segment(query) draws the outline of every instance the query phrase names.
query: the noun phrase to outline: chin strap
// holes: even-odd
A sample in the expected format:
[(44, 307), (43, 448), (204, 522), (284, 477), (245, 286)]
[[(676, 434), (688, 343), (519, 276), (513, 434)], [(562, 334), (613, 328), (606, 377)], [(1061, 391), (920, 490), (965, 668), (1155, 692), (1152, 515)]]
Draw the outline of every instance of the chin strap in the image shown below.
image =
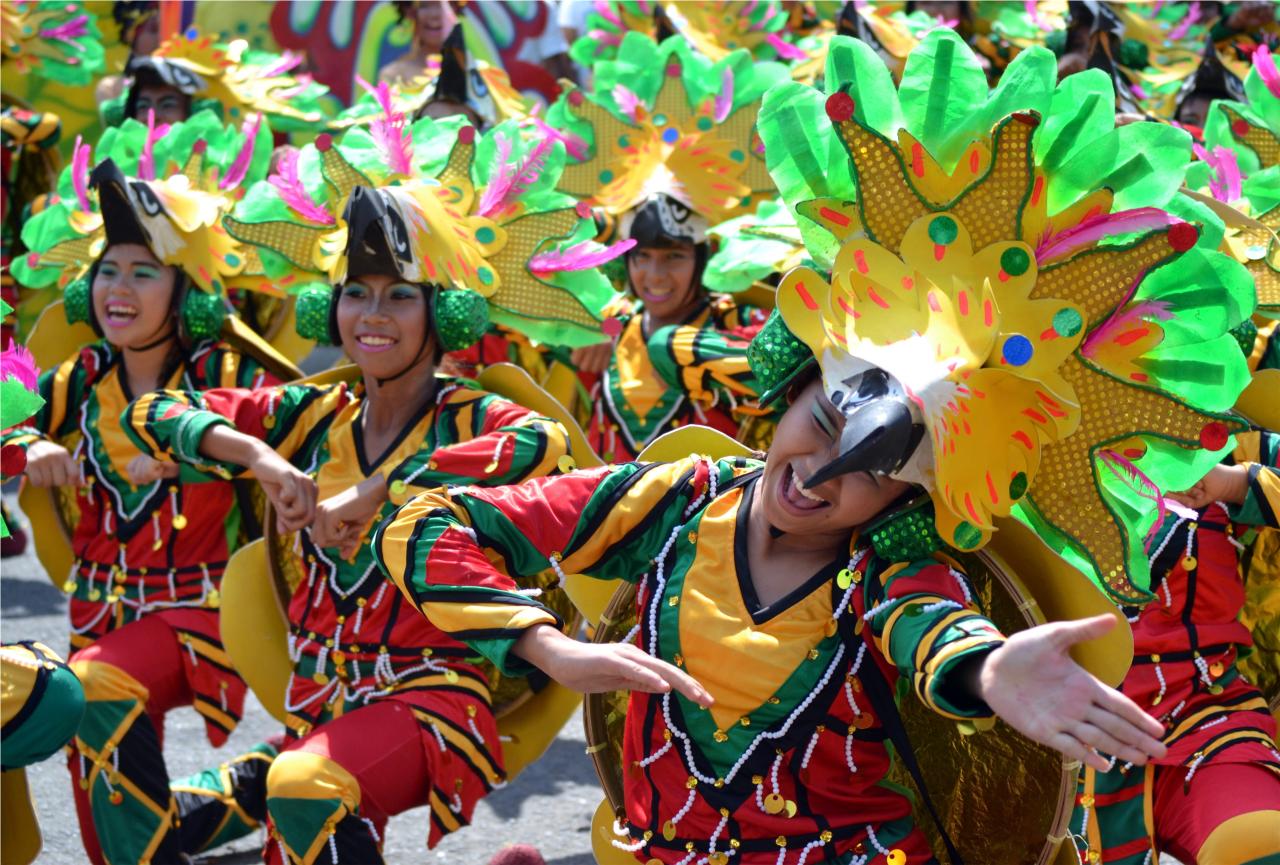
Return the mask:
[[(176, 336), (176, 331), (170, 330), (158, 336), (151, 341), (141, 346), (132, 347), (128, 347), (128, 350), (136, 352), (143, 352), (157, 347)], [(161, 325), (162, 330), (166, 325)], [(159, 333), (160, 329), (155, 332)]]
[(399, 379), (416, 367), (421, 360), (425, 351), (430, 344), (430, 337), (428, 334), (424, 339), (419, 349), (411, 361), (400, 371), (388, 377), (374, 379), (381, 386)]

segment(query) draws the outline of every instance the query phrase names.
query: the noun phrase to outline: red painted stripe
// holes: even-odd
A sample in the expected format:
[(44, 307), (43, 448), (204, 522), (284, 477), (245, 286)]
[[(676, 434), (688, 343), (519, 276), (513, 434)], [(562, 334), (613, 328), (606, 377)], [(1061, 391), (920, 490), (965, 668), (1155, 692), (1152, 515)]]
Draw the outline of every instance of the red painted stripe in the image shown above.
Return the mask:
[(855, 264), (859, 273), (865, 275), (869, 270), (863, 250), (858, 249), (854, 254)]
[(838, 212), (826, 207), (819, 208), (819, 215), (828, 220), (842, 227), (847, 227), (851, 221), (849, 218)]
[(985, 474), (989, 496), (992, 503), (994, 505), (999, 503), (999, 497), (989, 470)]
[(1035, 409), (1027, 408), (1022, 411), (1023, 415), (1041, 424), (1048, 424), (1048, 418)]
[(871, 285), (868, 285), (867, 290), (868, 297), (878, 306), (884, 309), (890, 309), (890, 304), (876, 292), (875, 287)]
[(1013, 433), (1012, 437), (1024, 446), (1028, 451), (1034, 450), (1034, 445), (1030, 438), (1024, 430), (1018, 430)]
[(1127, 346), (1149, 334), (1151, 329), (1145, 327), (1139, 327), (1121, 334), (1114, 338), (1114, 342), (1118, 344)]
[(816, 311), (818, 307), (817, 303), (802, 282), (795, 283), (795, 290), (800, 297), (806, 308), (812, 311)]

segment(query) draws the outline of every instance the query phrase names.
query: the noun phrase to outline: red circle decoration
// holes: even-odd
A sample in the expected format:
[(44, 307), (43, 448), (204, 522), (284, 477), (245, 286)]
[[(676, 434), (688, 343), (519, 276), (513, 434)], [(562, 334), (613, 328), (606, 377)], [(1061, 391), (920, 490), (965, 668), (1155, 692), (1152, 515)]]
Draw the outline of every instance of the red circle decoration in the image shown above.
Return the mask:
[(1249, 123), (1243, 119), (1236, 119), (1231, 124), (1231, 130), (1233, 134), (1239, 137), (1243, 137), (1249, 133), (1251, 127)]
[(593, 214), (590, 206), (586, 202), (580, 201), (575, 206), (575, 212), (580, 218), (587, 219), (592, 218)]
[(855, 105), (853, 98), (843, 91), (832, 94), (827, 100), (825, 106), (828, 117), (834, 122), (841, 122), (849, 119), (853, 116)]
[(1038, 115), (1030, 112), (1016, 112), (1011, 116), (1020, 123), (1033, 127), (1037, 127), (1040, 123), (1040, 119)]
[(1194, 246), (1198, 237), (1198, 233), (1194, 226), (1185, 222), (1180, 222), (1170, 228), (1167, 237), (1171, 248), (1177, 252), (1183, 252)]
[(615, 337), (622, 333), (623, 327), (621, 321), (615, 317), (605, 318), (601, 325), (601, 330), (606, 336)]
[(577, 90), (573, 90), (567, 96), (570, 105), (576, 107), (580, 106), (583, 102), (584, 98), (581, 92)]
[(322, 133), (315, 138), (315, 148), (322, 153), (330, 150), (332, 146), (332, 137), (327, 133)]
[(25, 469), (27, 463), (25, 448), (16, 444), (11, 444), (0, 447), (0, 473), (6, 478), (12, 478), (22, 474)]
[(199, 139), (193, 144), (193, 152), (197, 154), (202, 154), (206, 153), (208, 146), (207, 140)]
[(1219, 421), (1214, 421), (1205, 425), (1200, 431), (1199, 440), (1202, 447), (1207, 450), (1215, 451), (1224, 447), (1227, 443), (1230, 434), (1226, 425)]
[(474, 126), (467, 125), (462, 127), (459, 131), (458, 136), (458, 141), (464, 144), (470, 145), (474, 142), (476, 135), (476, 130)]

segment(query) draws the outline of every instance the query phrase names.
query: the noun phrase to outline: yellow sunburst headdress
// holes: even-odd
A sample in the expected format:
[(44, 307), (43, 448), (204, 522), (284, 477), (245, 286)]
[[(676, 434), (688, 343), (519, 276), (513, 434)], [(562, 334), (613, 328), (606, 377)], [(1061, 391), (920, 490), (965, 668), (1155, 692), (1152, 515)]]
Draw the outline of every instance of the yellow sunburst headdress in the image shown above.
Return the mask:
[(614, 293), (596, 266), (621, 254), (625, 247), (603, 248), (591, 242), (596, 230), (588, 211), (556, 185), (564, 151), (551, 139), (526, 141), (512, 122), (480, 135), (460, 118), (409, 122), (392, 104), (389, 85), (380, 85), (375, 91), (385, 114), (367, 128), (353, 128), (336, 141), (327, 134), (281, 161), (274, 176), (253, 188), (228, 221), (229, 232), (259, 250), (269, 282), (299, 295), (299, 328), (313, 339), (325, 334), (330, 288), (347, 278), (350, 229), (345, 219), (356, 192), (367, 201), (393, 249), (401, 276), (411, 281), (473, 291), (485, 299), (491, 319), (545, 343), (580, 346), (600, 341), (600, 311)]
[(667, 195), (712, 224), (748, 211), (762, 198), (774, 196), (754, 126), (761, 98), (768, 86), (787, 77), (785, 67), (770, 63), (753, 63), (745, 50), (734, 51), (715, 63), (693, 52), (684, 40), (674, 36), (659, 45), (645, 35), (630, 33), (623, 40), (616, 60), (597, 62), (590, 94), (571, 87), (549, 111), (547, 121), (564, 143), (569, 157), (560, 186), (613, 215), (621, 215), (656, 195)]
[[(826, 98), (801, 84), (777, 87), (766, 98), (759, 123), (771, 170), (786, 200), (796, 208), (811, 253), (831, 274), (802, 267), (778, 286), (778, 313), (752, 347), (753, 365), (774, 398), (815, 359), (828, 397), (846, 416), (841, 458), (815, 475), (815, 482), (847, 470), (875, 470), (924, 485), (932, 498), (938, 535), (947, 545), (970, 550), (985, 544), (1000, 517), (1018, 515), (1094, 574), (1115, 598), (1145, 598), (1150, 574), (1142, 541), (1163, 501), (1162, 490), (1185, 488), (1216, 459), (1240, 425), (1226, 414), (1248, 377), (1230, 332), (1253, 308), (1252, 285), (1240, 265), (1199, 241), (1199, 230), (1161, 207), (1175, 194), (1191, 152), (1186, 133), (1156, 123), (1114, 127), (1111, 83), (1100, 70), (1070, 77), (1055, 87), (1056, 65), (1049, 51), (1032, 47), (1018, 54), (1000, 86), (991, 92), (972, 53), (952, 32), (935, 31), (908, 60), (900, 89), (865, 43), (837, 38), (828, 61)], [(834, 146), (845, 154), (842, 167), (829, 157)]]

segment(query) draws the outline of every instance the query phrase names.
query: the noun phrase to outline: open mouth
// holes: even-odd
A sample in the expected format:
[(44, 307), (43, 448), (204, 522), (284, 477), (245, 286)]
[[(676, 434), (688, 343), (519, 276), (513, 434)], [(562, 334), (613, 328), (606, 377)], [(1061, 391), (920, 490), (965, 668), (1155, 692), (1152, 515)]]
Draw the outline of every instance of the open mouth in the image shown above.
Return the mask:
[(674, 293), (671, 289), (660, 289), (648, 288), (637, 291), (643, 301), (654, 302), (661, 302), (670, 299)]
[(106, 306), (106, 324), (115, 327), (123, 327), (133, 322), (139, 314), (138, 308), (132, 305), (118, 302), (108, 302)]
[(802, 514), (810, 514), (831, 506), (830, 502), (815, 493), (804, 488), (802, 481), (797, 477), (792, 466), (788, 465), (785, 470), (780, 484), (779, 497), (787, 510)]
[(363, 350), (369, 352), (379, 352), (388, 350), (395, 345), (398, 341), (390, 337), (370, 334), (356, 336), (356, 341)]

